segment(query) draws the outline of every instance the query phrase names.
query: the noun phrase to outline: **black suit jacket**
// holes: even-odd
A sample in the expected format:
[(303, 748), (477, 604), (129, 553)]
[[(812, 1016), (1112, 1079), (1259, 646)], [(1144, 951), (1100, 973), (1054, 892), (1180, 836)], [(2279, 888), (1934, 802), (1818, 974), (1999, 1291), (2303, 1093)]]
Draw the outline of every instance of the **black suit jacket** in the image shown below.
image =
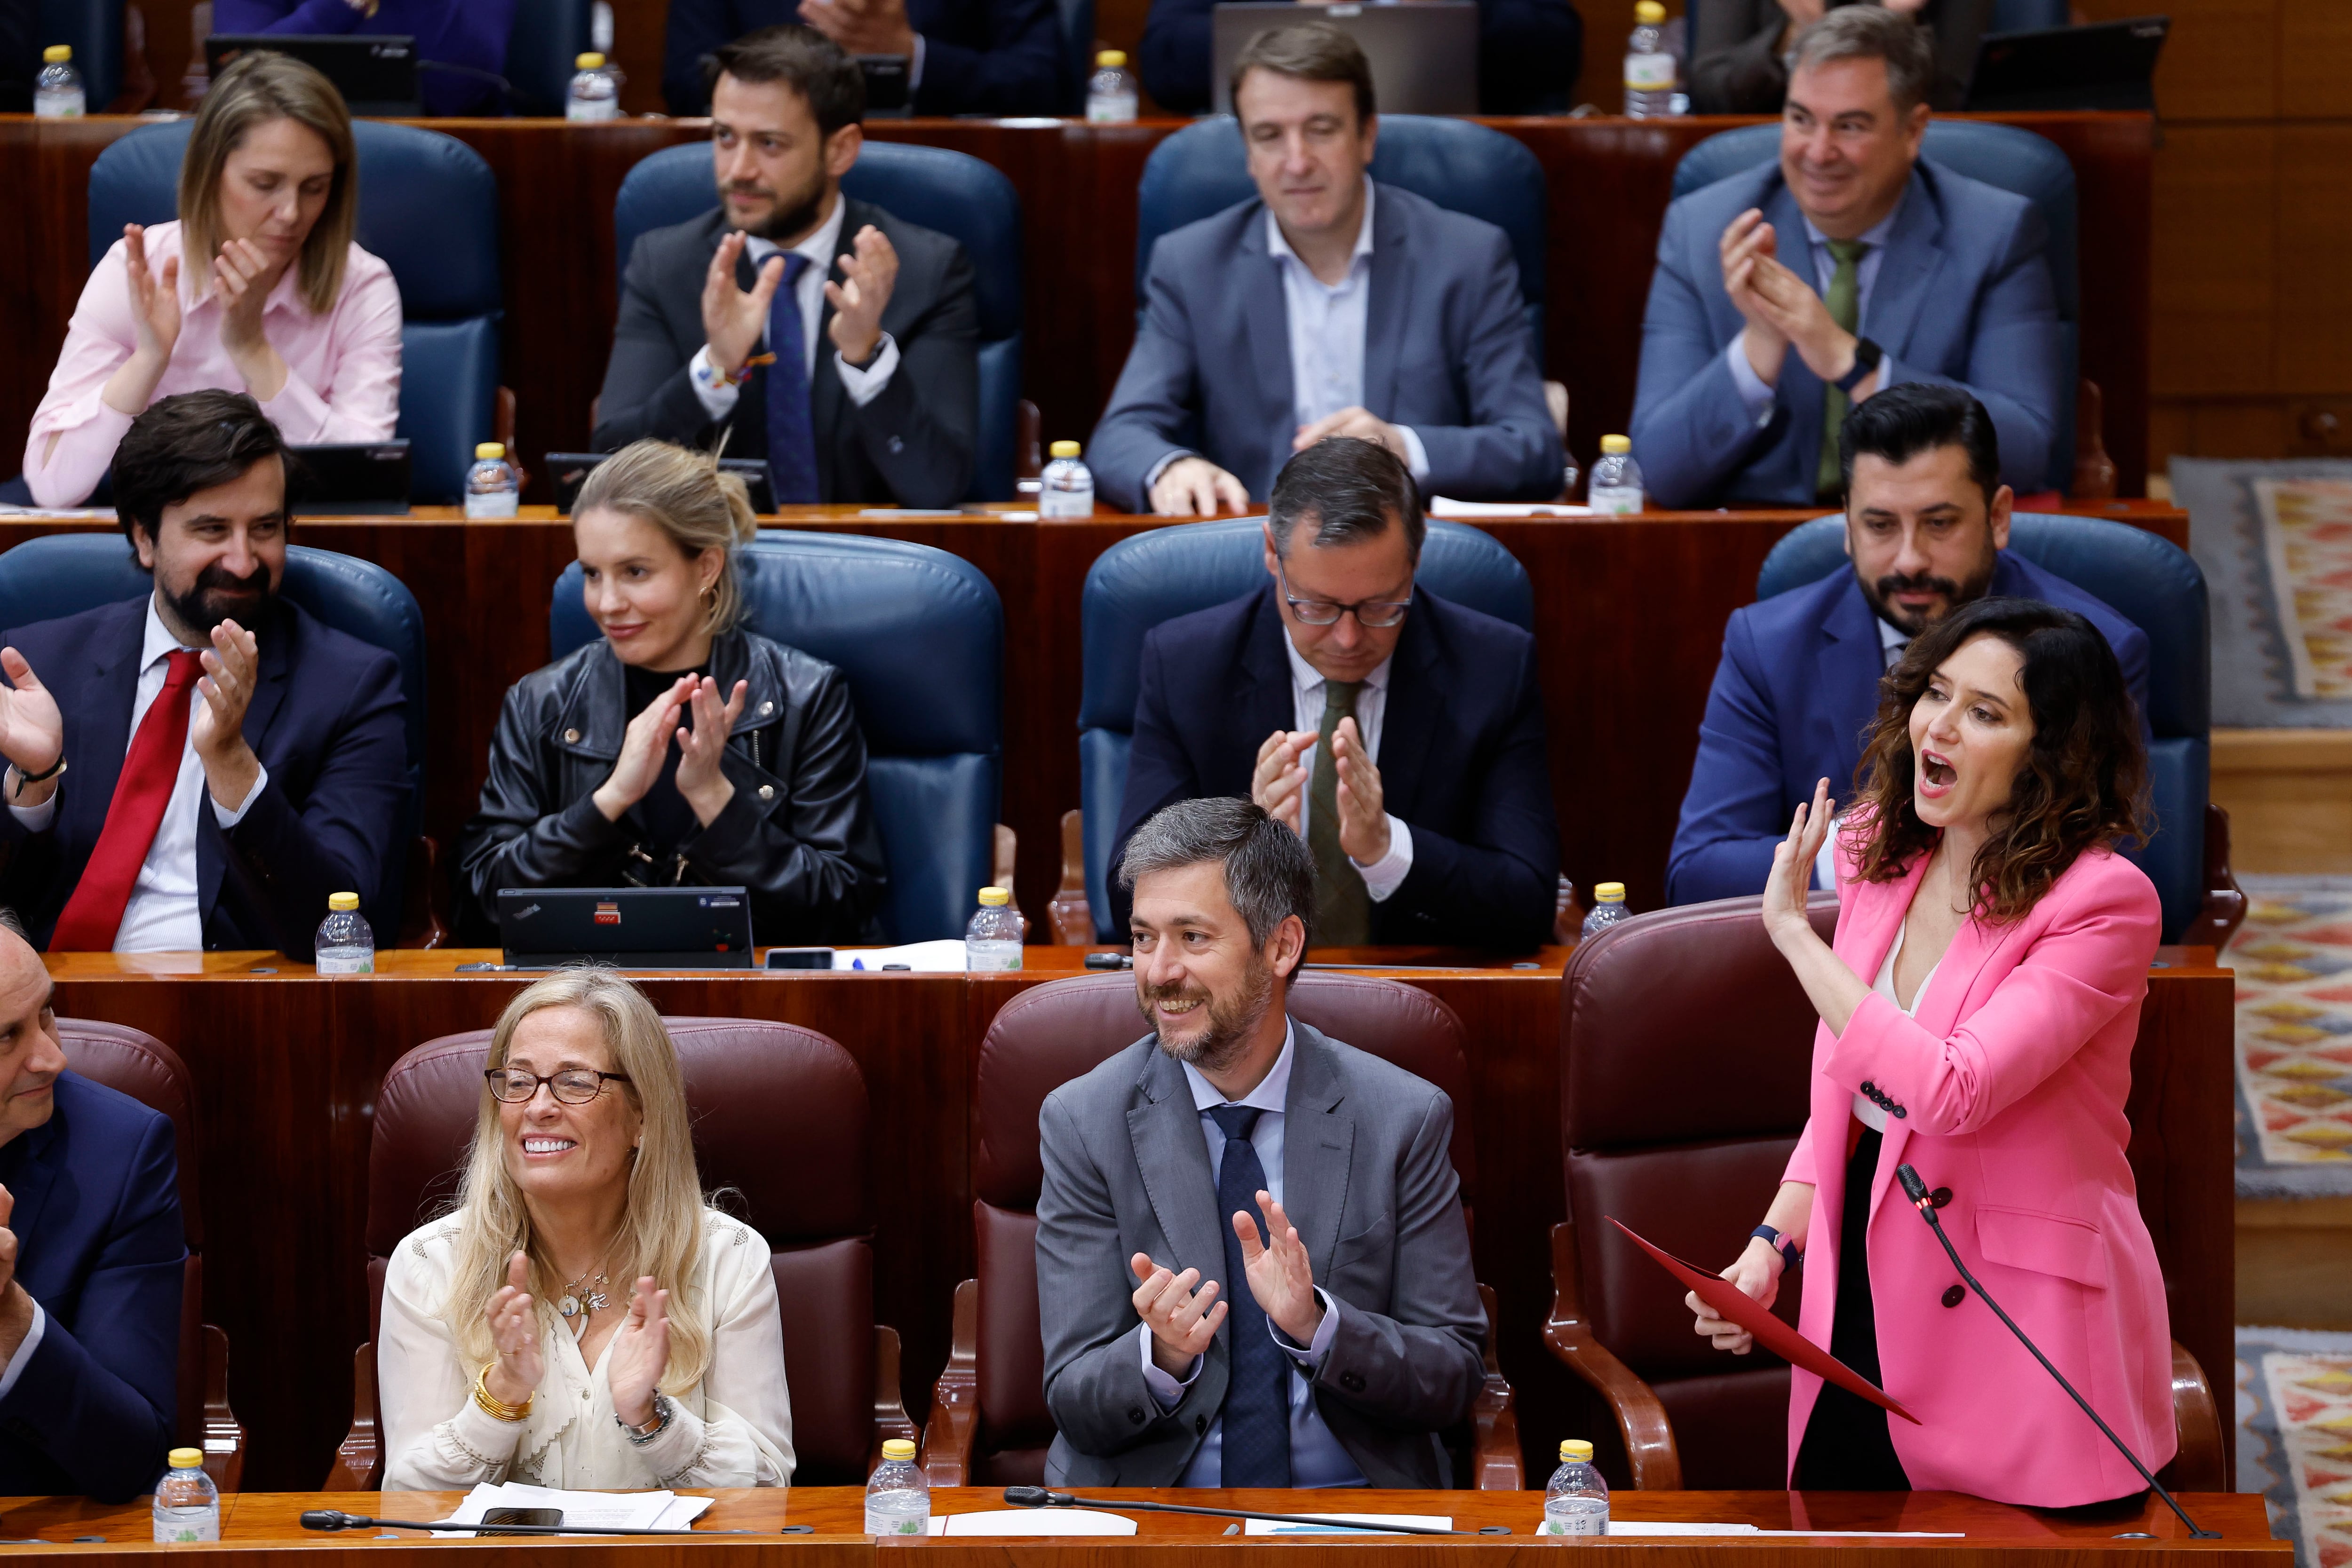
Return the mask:
[[(939, 507), (961, 503), (972, 480), (978, 426), (978, 317), (972, 263), (957, 241), (846, 196), (836, 256), (851, 254), (856, 234), (868, 224), (881, 231), (898, 253), (899, 268), (881, 326), (898, 342), (900, 362), (885, 389), (862, 408), (848, 398), (825, 329), (833, 313), (829, 303), (821, 315), (812, 406), (822, 500)], [(635, 244), (625, 272), (617, 326), (592, 444), (605, 453), (648, 436), (709, 448), (725, 437), (728, 456), (763, 458), (767, 455), (765, 371), (751, 377), (728, 419), (713, 422), (697, 395), (688, 366), (706, 341), (699, 299), (711, 258), (730, 227), (716, 206), (698, 219), (646, 233)], [(737, 266), (738, 285), (749, 290), (757, 280), (747, 251)]]
[[(904, 0), (909, 26), (924, 39), (924, 68), (910, 107), (917, 115), (1045, 116), (1066, 112), (1074, 89), (1062, 52), (1062, 35), (1055, 0)], [(682, 117), (709, 113), (709, 89), (701, 60), (724, 43), (762, 26), (800, 21), (799, 0), (668, 0), (663, 87), (670, 113)]]
[[(356, 891), (381, 946), (396, 936), (398, 913), (387, 902), (387, 866), (406, 851), (398, 835), (407, 795), (404, 701), (394, 655), (329, 628), (281, 599), (269, 622), (257, 630), (259, 674), (242, 730), (269, 778), (236, 827), (224, 831), (210, 806), (199, 803), (196, 871), (205, 943), (208, 949), (276, 949), (299, 958), (310, 956), (331, 893)], [(11, 852), (0, 879), (0, 902), (16, 908), (35, 946), (44, 947), (99, 839), (129, 747), (147, 600), (140, 599), (6, 632), (0, 640), (18, 648), (55, 698), (63, 716), (68, 775), (60, 781), (55, 815), (45, 832), (28, 834), (10, 812), (0, 811), (0, 839)]]
[[(1565, 112), (1571, 107), (1581, 62), (1583, 23), (1570, 0), (1481, 0), (1477, 104), (1482, 113), (1495, 115)], [(1141, 83), (1162, 110), (1171, 113), (1204, 112), (1212, 105), (1212, 15), (1216, 0), (1151, 0), (1138, 53)]]
[[(1387, 810), (1412, 829), (1412, 868), (1391, 898), (1372, 904), (1376, 944), (1436, 943), (1519, 951), (1549, 940), (1559, 861), (1534, 639), (1520, 629), (1417, 588), (1393, 656), (1378, 759)], [(1145, 637), (1129, 774), (1111, 857), (1114, 929), (1127, 924), (1131, 901), (1116, 884), (1116, 869), (1129, 839), (1143, 821), (1173, 800), (1249, 794), (1258, 748), (1274, 730), (1293, 728), (1296, 714), (1283, 625), (1271, 584), (1255, 594), (1160, 623)]]

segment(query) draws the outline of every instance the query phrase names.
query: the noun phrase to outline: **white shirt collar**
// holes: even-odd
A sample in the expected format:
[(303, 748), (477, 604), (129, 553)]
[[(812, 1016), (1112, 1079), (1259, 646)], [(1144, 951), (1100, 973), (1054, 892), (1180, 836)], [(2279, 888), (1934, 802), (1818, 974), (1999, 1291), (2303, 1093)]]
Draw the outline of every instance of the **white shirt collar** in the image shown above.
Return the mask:
[(1190, 1062), (1180, 1062), (1191, 1090), (1196, 1110), (1202, 1112), (1228, 1103), (1280, 1113), (1284, 1111), (1295, 1053), (1295, 1027), (1286, 1017), (1284, 1045), (1275, 1063), (1264, 1079), (1242, 1099), (1231, 1102)]
[[(1349, 274), (1351, 277), (1358, 264), (1372, 254), (1376, 186), (1368, 174), (1364, 178), (1365, 200), (1358, 235), (1350, 255)], [(1278, 259), (1287, 259), (1297, 264), (1310, 278), (1315, 277), (1288, 243), (1271, 207), (1266, 212), (1268, 252)], [(1339, 284), (1323, 286), (1334, 288), (1344, 287), (1349, 279), (1344, 277)]]
[[(1281, 640), (1288, 659), (1294, 684), (1298, 690), (1311, 694), (1322, 686), (1326, 677), (1305, 659), (1293, 642), (1286, 625)], [(1384, 694), (1391, 674), (1393, 659), (1393, 653), (1382, 661), (1364, 678), (1362, 684)]]
[(147, 601), (140, 669), (143, 671), (165, 658), (170, 653), (190, 646), (180, 643), (163, 622), (155, 596), (152, 591)]
[[(846, 198), (836, 190), (829, 215), (802, 241), (790, 248), (792, 252), (808, 257), (821, 273), (829, 274), (833, 261), (838, 251), (838, 242), (845, 219)], [(763, 236), (747, 235), (746, 249), (755, 264), (763, 262), (769, 256), (782, 253), (786, 248)]]
[[(1907, 179), (1905, 189), (1886, 216), (1857, 237), (1862, 244), (1874, 250), (1883, 246), (1906, 200), (1909, 188)], [(1802, 216), (1811, 246), (1817, 247), (1826, 246), (1829, 237), (1817, 228), (1809, 216)]]

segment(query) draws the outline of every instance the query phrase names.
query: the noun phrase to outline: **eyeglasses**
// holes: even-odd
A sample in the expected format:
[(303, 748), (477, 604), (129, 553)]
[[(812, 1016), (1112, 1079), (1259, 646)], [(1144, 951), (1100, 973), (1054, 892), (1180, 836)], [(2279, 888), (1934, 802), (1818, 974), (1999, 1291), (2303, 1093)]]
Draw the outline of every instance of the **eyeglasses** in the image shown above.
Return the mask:
[(628, 1075), (571, 1068), (545, 1077), (518, 1069), (491, 1069), (484, 1074), (494, 1098), (506, 1103), (525, 1103), (534, 1098), (541, 1084), (548, 1085), (558, 1102), (583, 1105), (598, 1097), (605, 1082), (630, 1082)]
[(1360, 626), (1368, 630), (1393, 628), (1402, 622), (1410, 608), (1410, 601), (1363, 601), (1347, 604), (1318, 600), (1303, 600), (1292, 594), (1283, 565), (1277, 558), (1277, 572), (1286, 601), (1297, 619), (1304, 624), (1319, 627), (1334, 625), (1344, 613), (1353, 612)]

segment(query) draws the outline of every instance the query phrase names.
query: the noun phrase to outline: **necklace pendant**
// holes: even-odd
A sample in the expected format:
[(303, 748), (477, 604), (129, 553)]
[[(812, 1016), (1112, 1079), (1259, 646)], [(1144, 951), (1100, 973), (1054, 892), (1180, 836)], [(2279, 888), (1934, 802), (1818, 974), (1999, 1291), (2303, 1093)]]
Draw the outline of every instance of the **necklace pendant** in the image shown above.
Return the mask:
[(586, 1297), (586, 1307), (588, 1312), (592, 1313), (604, 1310), (609, 1304), (609, 1298), (604, 1291), (589, 1291)]
[(581, 1304), (572, 1295), (567, 1294), (557, 1302), (557, 1310), (562, 1317), (568, 1320), (578, 1314), (581, 1310)]

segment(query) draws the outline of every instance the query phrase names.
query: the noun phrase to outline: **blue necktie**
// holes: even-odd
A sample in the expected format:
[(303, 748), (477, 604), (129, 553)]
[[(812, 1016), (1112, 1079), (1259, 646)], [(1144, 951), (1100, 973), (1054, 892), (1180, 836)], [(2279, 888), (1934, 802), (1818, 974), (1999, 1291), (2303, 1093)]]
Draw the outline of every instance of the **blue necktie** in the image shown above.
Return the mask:
[(769, 462), (775, 500), (778, 505), (810, 504), (820, 500), (808, 375), (803, 335), (803, 319), (796, 298), (796, 281), (810, 264), (810, 258), (798, 253), (785, 253), (784, 278), (772, 300), (767, 345), (775, 361), (768, 369), (766, 415)]
[(1264, 1167), (1249, 1138), (1262, 1113), (1260, 1108), (1227, 1104), (1208, 1110), (1226, 1136), (1216, 1186), (1226, 1265), (1224, 1292), (1229, 1307), (1230, 1375), (1222, 1416), (1222, 1485), (1227, 1488), (1289, 1488), (1292, 1483), (1288, 1405), (1290, 1365), (1272, 1337), (1266, 1317), (1247, 1284), (1240, 1240), (1231, 1222), (1235, 1212), (1248, 1213), (1263, 1232), (1265, 1222), (1255, 1195), (1267, 1186)]

